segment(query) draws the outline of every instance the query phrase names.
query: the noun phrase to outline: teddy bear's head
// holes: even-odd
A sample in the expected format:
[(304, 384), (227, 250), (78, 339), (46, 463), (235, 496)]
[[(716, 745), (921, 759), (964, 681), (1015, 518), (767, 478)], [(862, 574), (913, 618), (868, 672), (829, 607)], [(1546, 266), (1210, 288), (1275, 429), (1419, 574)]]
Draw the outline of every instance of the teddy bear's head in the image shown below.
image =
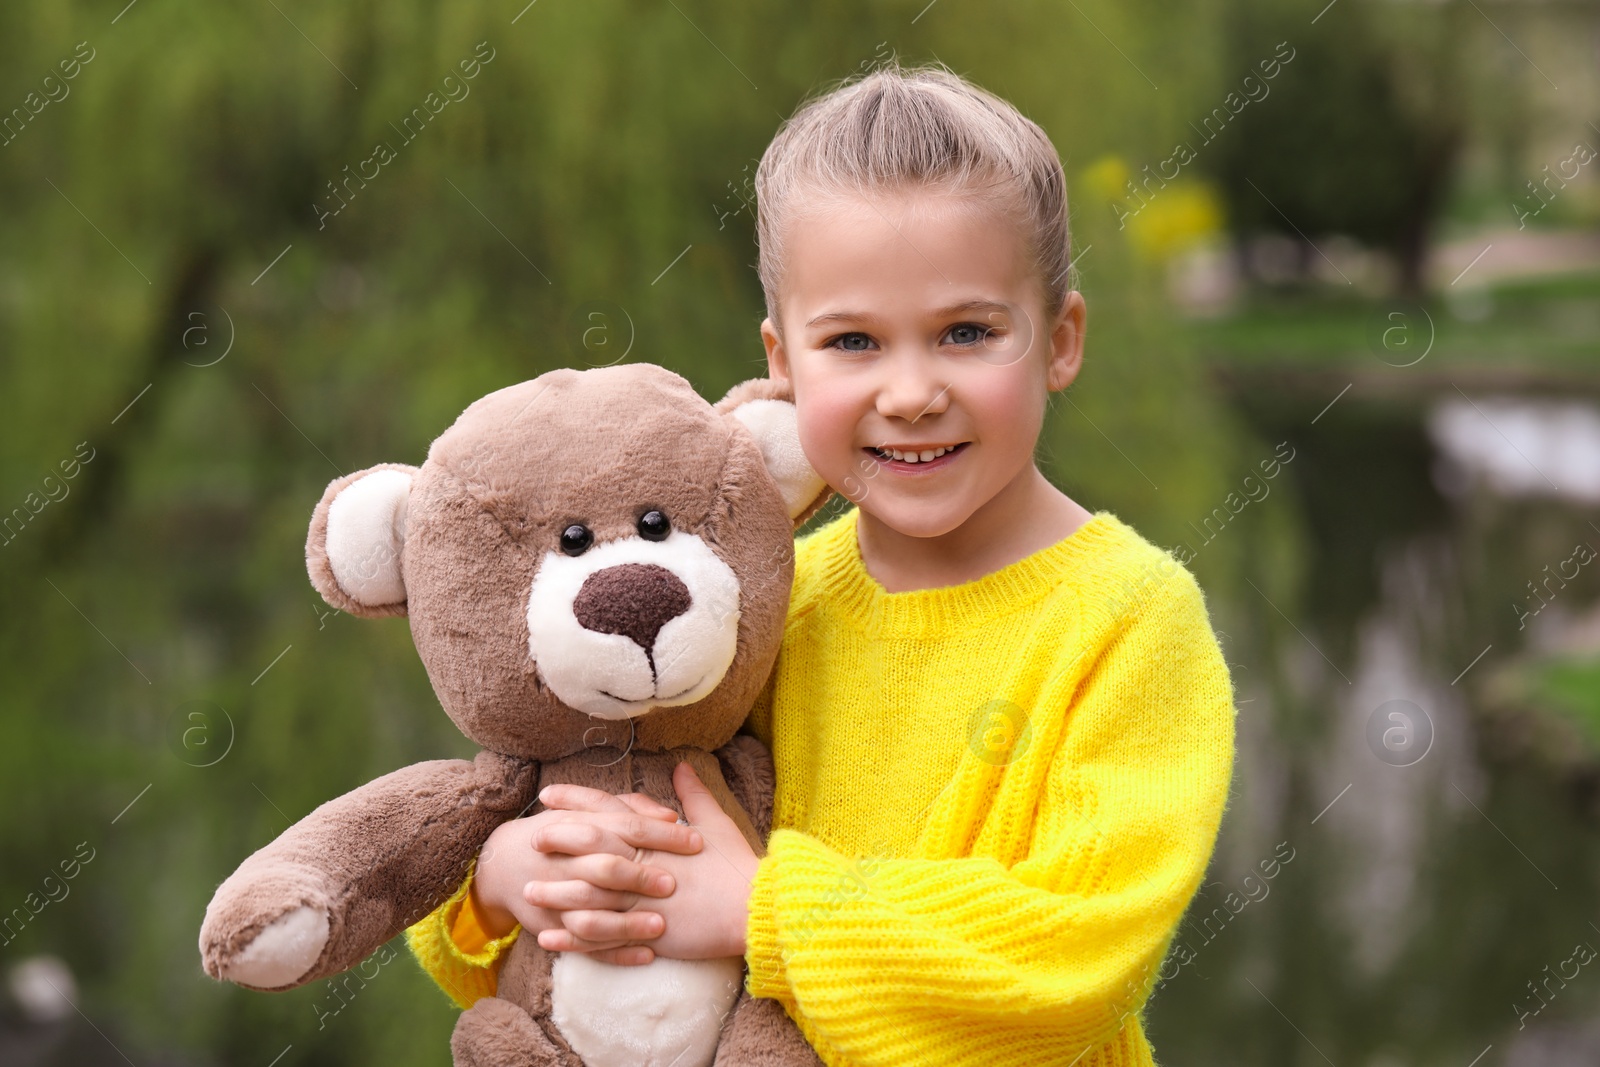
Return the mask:
[(417, 648), (443, 707), (464, 734), (487, 750), (548, 762), (591, 748), (656, 750), (679, 746), (718, 748), (738, 730), (765, 681), (780, 647), (793, 572), (793, 528), (823, 506), (830, 492), (801, 453), (793, 406), (778, 383), (763, 379), (742, 383), (713, 407), (679, 375), (647, 363), (578, 371), (562, 368), (475, 401), (432, 445), (421, 468), (386, 463), (333, 481), (315, 510), (307, 542), (308, 569), (315, 587), (333, 607), (361, 616), (407, 615)]

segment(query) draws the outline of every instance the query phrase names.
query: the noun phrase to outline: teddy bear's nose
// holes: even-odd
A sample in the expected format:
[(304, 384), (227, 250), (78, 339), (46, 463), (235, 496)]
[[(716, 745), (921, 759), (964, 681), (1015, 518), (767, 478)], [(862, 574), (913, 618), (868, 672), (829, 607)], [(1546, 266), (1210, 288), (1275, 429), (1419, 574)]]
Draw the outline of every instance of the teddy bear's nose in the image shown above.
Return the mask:
[(596, 632), (626, 635), (648, 653), (652, 650), (659, 631), (667, 622), (690, 609), (692, 600), (687, 586), (668, 569), (654, 564), (627, 563), (604, 568), (593, 573), (586, 579), (573, 603), (574, 616), (583, 627)]

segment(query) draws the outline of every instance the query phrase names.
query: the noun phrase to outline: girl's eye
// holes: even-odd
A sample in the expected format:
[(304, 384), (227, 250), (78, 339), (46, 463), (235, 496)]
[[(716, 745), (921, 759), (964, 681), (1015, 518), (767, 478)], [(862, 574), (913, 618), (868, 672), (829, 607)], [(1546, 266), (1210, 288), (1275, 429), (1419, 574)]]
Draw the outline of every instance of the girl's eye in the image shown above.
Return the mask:
[(838, 336), (829, 341), (824, 347), (839, 348), (845, 351), (857, 352), (866, 351), (871, 342), (869, 337), (862, 333), (846, 333)]
[[(973, 323), (962, 323), (951, 327), (946, 336), (955, 344), (962, 347), (969, 347), (977, 345), (995, 336), (997, 331), (985, 325)], [(872, 346), (872, 339), (864, 333), (853, 332), (839, 335), (825, 343), (824, 348), (834, 348), (850, 352), (865, 352)]]
[(973, 323), (963, 323), (952, 326), (947, 335), (956, 345), (969, 346), (977, 344), (989, 338), (994, 332), (992, 328)]

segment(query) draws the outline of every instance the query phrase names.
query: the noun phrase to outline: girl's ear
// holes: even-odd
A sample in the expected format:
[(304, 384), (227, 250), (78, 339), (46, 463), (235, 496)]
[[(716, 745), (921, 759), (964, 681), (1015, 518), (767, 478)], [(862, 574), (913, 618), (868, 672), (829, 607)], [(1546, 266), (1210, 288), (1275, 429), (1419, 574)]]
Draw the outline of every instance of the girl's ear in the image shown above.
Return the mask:
[(797, 413), (788, 383), (765, 379), (751, 379), (735, 386), (714, 407), (717, 411), (742, 423), (755, 437), (767, 467), (785, 500), (793, 526), (800, 526), (827, 503), (833, 491), (814, 470), (802, 450), (798, 433)]
[(313, 585), (331, 606), (356, 616), (372, 618), (407, 614), (406, 592), (401, 569), (409, 494), (416, 467), (399, 464), (382, 464), (332, 481), (313, 513), (306, 546), (307, 567)]

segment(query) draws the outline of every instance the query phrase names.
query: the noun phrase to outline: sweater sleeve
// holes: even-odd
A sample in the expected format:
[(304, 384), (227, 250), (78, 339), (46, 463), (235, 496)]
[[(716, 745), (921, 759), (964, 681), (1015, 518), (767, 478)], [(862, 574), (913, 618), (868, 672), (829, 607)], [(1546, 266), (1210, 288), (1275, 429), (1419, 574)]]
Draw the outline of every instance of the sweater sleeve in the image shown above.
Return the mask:
[(484, 930), (469, 893), (475, 868), (475, 861), (466, 879), (453, 895), (431, 913), (406, 931), (408, 945), (421, 967), (460, 1008), (468, 1008), (480, 998), (495, 995), (502, 954), (515, 940), (522, 928), (518, 926), (499, 939), (490, 939)]
[(1176, 928), (1206, 872), (1233, 774), (1234, 716), (1232, 683), (1194, 578), (1180, 567), (1125, 623), (1082, 677), (1043, 775), (1026, 855), (1009, 867), (991, 856), (944, 859), (853, 859), (794, 829), (775, 830), (753, 881), (747, 929), (748, 988), (752, 995), (782, 1000), (840, 1060), (869, 1067), (909, 1062), (1068, 1063), (1115, 1038), (1128, 1015), (1141, 1011)]

